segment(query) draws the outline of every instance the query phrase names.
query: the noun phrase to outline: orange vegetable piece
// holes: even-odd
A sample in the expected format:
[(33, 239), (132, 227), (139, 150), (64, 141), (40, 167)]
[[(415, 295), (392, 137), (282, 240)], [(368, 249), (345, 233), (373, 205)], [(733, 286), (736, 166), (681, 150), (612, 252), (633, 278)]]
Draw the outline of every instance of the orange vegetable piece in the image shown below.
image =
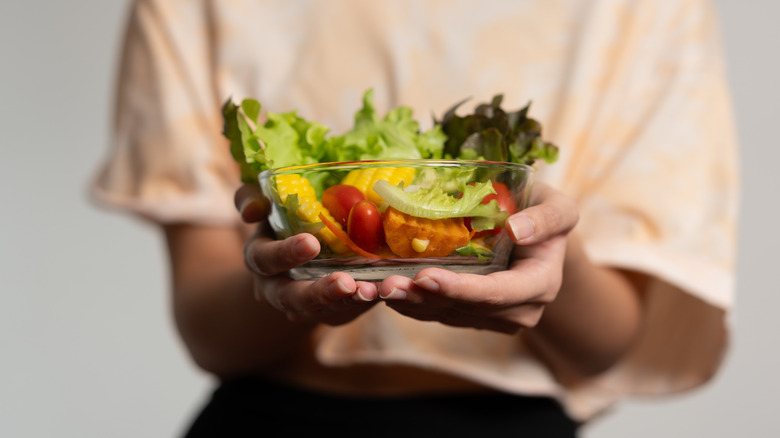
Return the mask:
[(456, 249), (468, 244), (470, 237), (470, 233), (464, 223), (463, 218), (429, 219), (412, 216), (401, 212), (389, 206), (383, 215), (383, 225), (387, 244), (394, 253), (402, 257), (444, 257), (449, 255)]

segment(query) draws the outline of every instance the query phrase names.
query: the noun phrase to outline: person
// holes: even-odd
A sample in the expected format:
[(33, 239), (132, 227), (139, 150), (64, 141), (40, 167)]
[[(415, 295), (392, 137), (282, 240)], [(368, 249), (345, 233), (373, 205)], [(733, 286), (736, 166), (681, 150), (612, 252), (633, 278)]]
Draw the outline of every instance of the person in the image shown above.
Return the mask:
[[(439, 2), (435, 1), (288, 1), (138, 0), (133, 3), (123, 49), (113, 147), (93, 185), (94, 198), (102, 204), (134, 213), (160, 226), (167, 239), (173, 279), (173, 308), (179, 334), (196, 364), (219, 380), (216, 391), (188, 430), (187, 436), (242, 436), (283, 427), (287, 430), (376, 435), (446, 433), (456, 436), (510, 432), (530, 436), (570, 436), (626, 396), (680, 392), (703, 384), (716, 373), (726, 349), (733, 296), (736, 194), (738, 187), (736, 144), (713, 7), (707, 0), (660, 2), (645, 0)], [(418, 114), (435, 114), (470, 95), (477, 103), (503, 92), (507, 107), (533, 101), (532, 115), (544, 125), (543, 136), (561, 146), (560, 161), (538, 167), (530, 206), (508, 218), (506, 228), (516, 246), (508, 270), (480, 277), (427, 268), (412, 278), (392, 276), (380, 282), (360, 282), (341, 272), (313, 281), (293, 281), (284, 273), (316, 256), (320, 243), (307, 233), (275, 241), (264, 219), (268, 204), (253, 185), (242, 186), (223, 137), (220, 106), (228, 98), (256, 97), (269, 112), (295, 111), (341, 132), (349, 128), (363, 90), (374, 88), (378, 109), (407, 104)]]

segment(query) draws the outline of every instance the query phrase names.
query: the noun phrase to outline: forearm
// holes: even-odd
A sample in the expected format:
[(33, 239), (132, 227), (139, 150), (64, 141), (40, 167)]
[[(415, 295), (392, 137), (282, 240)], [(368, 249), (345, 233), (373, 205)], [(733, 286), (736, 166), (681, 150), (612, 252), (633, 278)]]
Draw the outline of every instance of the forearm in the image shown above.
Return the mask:
[(196, 363), (206, 370), (220, 376), (252, 373), (274, 365), (307, 341), (314, 324), (291, 323), (283, 313), (255, 299), (253, 293), (253, 276), (244, 265), (242, 253), (243, 243), (240, 234), (230, 229), (179, 226), (165, 228), (172, 260), (173, 306), (176, 324), (182, 338)]
[(577, 237), (571, 234), (568, 245), (561, 289), (556, 300), (547, 306), (538, 325), (522, 334), (526, 341), (551, 368), (557, 376), (568, 379), (593, 375), (606, 370), (624, 356), (633, 344), (639, 331), (642, 316), (641, 301), (643, 277), (596, 265), (589, 261)]

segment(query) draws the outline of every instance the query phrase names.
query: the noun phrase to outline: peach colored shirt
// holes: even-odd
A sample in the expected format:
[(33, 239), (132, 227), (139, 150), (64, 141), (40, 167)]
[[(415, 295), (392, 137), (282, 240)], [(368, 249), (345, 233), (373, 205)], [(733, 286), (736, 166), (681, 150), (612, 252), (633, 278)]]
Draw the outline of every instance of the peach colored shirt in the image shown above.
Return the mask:
[(714, 10), (707, 0), (553, 0), (475, 1), (397, 0), (392, 2), (289, 0), (284, 1), (200, 0), (138, 0), (132, 10), (123, 55), (113, 147), (93, 187), (96, 200), (160, 223), (179, 221), (237, 226), (239, 219), (231, 199), (240, 180), (221, 133), (220, 105), (228, 98), (256, 97), (270, 111), (298, 110), (302, 116), (323, 122), (338, 133), (349, 127), (363, 91), (373, 87), (379, 112), (400, 104), (411, 106), (424, 128), (453, 103), (470, 96), (478, 103), (503, 92), (507, 108), (518, 108), (532, 99), (531, 114), (545, 126), (544, 137), (561, 146), (560, 162), (540, 168), (538, 177), (572, 196), (579, 202), (582, 217), (577, 229), (591, 258), (598, 263), (642, 271), (652, 276), (647, 305), (647, 323), (639, 344), (625, 360), (603, 375), (571, 388), (558, 383), (515, 337), (410, 320), (380, 305), (347, 326), (320, 329), (313, 355), (322, 366), (335, 367), (365, 363), (394, 363), (438, 370), (508, 392), (551, 395), (561, 401), (572, 416), (585, 421), (628, 394), (665, 394), (702, 385), (717, 369), (724, 353), (734, 295), (735, 235), (738, 183), (736, 145)]

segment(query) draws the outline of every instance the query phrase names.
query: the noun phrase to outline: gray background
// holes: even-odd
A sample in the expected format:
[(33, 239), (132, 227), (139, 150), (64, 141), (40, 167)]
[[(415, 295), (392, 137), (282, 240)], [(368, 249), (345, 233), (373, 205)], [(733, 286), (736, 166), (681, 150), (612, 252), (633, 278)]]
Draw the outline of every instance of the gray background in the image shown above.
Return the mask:
[[(106, 150), (115, 67), (127, 0), (3, 0), (0, 4), (0, 202), (0, 286), (0, 437), (160, 437), (177, 435), (207, 392), (209, 379), (191, 365), (174, 333), (168, 307), (166, 262), (160, 232), (135, 220), (98, 210), (86, 200), (86, 187)], [(586, 428), (586, 438), (637, 437), (780, 437), (780, 423), (774, 410), (778, 407), (780, 357), (775, 336), (780, 298), (777, 275), (780, 248), (777, 170), (780, 152), (774, 133), (780, 125), (779, 81), (780, 2), (718, 0), (742, 148), (743, 188), (737, 305), (733, 346), (720, 374), (706, 387), (671, 398), (629, 401)]]

